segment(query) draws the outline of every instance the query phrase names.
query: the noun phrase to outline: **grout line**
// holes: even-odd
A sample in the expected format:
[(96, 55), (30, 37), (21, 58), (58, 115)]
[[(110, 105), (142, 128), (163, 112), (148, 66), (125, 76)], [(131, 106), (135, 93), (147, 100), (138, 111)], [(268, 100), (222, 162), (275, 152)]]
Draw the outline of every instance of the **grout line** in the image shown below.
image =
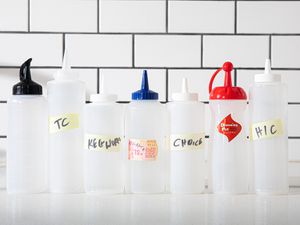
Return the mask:
[(237, 86), (237, 71), (238, 70), (234, 69), (234, 86)]
[(200, 57), (200, 61), (201, 59), (200, 64), (201, 69), (203, 66), (203, 62), (204, 48), (203, 39), (204, 41), (203, 35), (201, 35), (201, 51), (200, 55), (201, 53)]
[(234, 34), (237, 34), (237, 0), (235, 0), (234, 3)]
[(99, 9), (100, 5), (99, 0), (97, 0), (97, 33), (101, 32), (100, 31), (100, 7)]
[(135, 65), (135, 34), (132, 34), (132, 66), (134, 69)]
[[(272, 55), (272, 35), (269, 35), (269, 58), (271, 61), (271, 64), (272, 64), (272, 60), (271, 59)], [(272, 65), (270, 66), (272, 67)]]
[(97, 68), (97, 94), (101, 93), (100, 92), (100, 70), (101, 69)]
[(165, 8), (166, 12), (165, 10), (166, 15), (164, 16), (166, 16), (165, 19), (166, 20), (165, 23), (165, 32), (168, 33), (169, 33), (169, 0), (165, 0), (166, 6), (165, 4), (166, 10)]
[(66, 43), (65, 36), (67, 35), (63, 34), (62, 39), (62, 58), (63, 60), (65, 50), (66, 48)]
[(30, 16), (31, 18), (31, 9), (30, 11), (31, 3), (30, 5), (31, 1), (30, 3), (31, 0), (28, 0), (28, 12), (27, 10), (28, 14), (27, 16), (28, 16), (27, 20), (28, 24), (28, 31), (29, 33), (31, 29), (30, 25), (31, 21)]
[(166, 101), (169, 102), (169, 71), (170, 70), (166, 69)]

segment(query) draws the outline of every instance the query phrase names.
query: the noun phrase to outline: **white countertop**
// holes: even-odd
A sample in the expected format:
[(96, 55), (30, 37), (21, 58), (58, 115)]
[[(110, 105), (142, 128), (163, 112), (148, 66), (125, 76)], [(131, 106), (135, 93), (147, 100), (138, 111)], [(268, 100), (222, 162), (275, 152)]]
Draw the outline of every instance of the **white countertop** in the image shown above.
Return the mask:
[(237, 195), (236, 196), (207, 194), (201, 195), (171, 195), (167, 194), (157, 195), (102, 195), (80, 194), (45, 194), (23, 195), (9, 195), (4, 191), (0, 191), (0, 225), (92, 225), (96, 224), (111, 225), (121, 225), (125, 224), (146, 225), (165, 225), (169, 224), (188, 225), (197, 225), (201, 224), (210, 225), (282, 225), (300, 225), (300, 191), (292, 191), (288, 196), (271, 196)]

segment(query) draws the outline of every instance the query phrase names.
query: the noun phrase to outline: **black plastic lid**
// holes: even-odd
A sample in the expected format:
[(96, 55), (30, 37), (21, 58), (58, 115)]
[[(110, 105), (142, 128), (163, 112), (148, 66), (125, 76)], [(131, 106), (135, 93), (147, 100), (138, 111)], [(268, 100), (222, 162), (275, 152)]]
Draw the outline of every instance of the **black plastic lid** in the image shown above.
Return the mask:
[(30, 58), (22, 64), (20, 68), (20, 75), (19, 73), (20, 78), (20, 82), (14, 85), (13, 88), (13, 95), (42, 95), (42, 86), (39, 84), (31, 80), (30, 63), (31, 65), (32, 58)]

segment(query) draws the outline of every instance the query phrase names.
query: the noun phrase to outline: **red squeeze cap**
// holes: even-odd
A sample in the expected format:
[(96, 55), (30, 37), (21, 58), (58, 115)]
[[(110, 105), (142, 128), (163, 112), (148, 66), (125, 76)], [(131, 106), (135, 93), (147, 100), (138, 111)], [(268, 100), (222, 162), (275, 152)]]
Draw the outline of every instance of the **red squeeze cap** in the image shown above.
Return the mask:
[[(233, 64), (230, 62), (225, 62), (222, 68), (218, 69), (212, 76), (209, 84), (209, 88), (210, 100), (230, 100), (228, 99), (237, 100), (246, 100), (247, 98), (246, 92), (242, 89), (244, 88), (232, 86), (231, 72), (233, 68)], [(222, 86), (216, 87), (212, 89), (213, 83), (216, 76), (221, 70), (224, 70), (225, 72), (224, 86)]]

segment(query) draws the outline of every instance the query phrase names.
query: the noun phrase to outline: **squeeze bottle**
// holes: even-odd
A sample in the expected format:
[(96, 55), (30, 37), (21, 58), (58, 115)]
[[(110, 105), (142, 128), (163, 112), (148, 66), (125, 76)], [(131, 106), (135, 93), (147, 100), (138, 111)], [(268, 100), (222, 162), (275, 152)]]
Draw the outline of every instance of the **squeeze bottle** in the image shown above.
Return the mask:
[[(230, 193), (235, 194), (248, 192), (249, 184), (249, 173), (248, 169), (249, 157), (248, 143), (245, 128), (245, 111), (247, 107), (247, 97), (245, 91), (240, 87), (236, 87), (232, 86), (231, 73), (233, 66), (231, 62), (225, 62), (222, 67), (215, 72), (212, 77), (209, 84), (210, 102), (209, 102), (212, 113), (210, 140), (211, 138), (211, 161), (212, 191), (215, 193)], [(217, 87), (213, 88), (213, 82), (216, 76), (221, 70), (225, 70), (224, 86)]]
[(91, 103), (85, 105), (85, 140), (84, 144), (85, 152), (85, 188), (86, 192), (115, 193), (122, 193), (124, 190), (124, 152), (123, 148), (124, 124), (123, 106), (116, 103), (117, 95), (109, 94), (104, 91), (104, 80), (102, 76), (101, 83), (100, 94), (91, 94), (90, 99)]
[(173, 102), (168, 103), (168, 107), (170, 120), (170, 189), (171, 193), (203, 193), (205, 186), (205, 169), (204, 146), (205, 141), (204, 122), (204, 104), (198, 101), (198, 93), (189, 93), (188, 88), (187, 79), (183, 77), (182, 84), (182, 89), (180, 93), (173, 93), (172, 97)]
[(165, 141), (167, 133), (167, 111), (164, 105), (160, 104), (158, 101), (158, 93), (149, 90), (147, 71), (144, 69), (141, 89), (133, 93), (132, 94), (132, 102), (128, 104), (125, 122), (125, 136), (128, 150), (127, 173), (126, 192), (137, 193), (160, 193), (165, 192), (166, 186), (166, 160), (167, 146)]
[(48, 151), (47, 140), (48, 134), (47, 127), (47, 104), (46, 100), (42, 95), (42, 86), (33, 81), (31, 78), (30, 66), (32, 59), (30, 58), (20, 67), (20, 82), (13, 86), (12, 96), (8, 101), (8, 110), (9, 114), (8, 123), (8, 138), (7, 161), (7, 189), (8, 193), (37, 193), (47, 191), (48, 181), (47, 171)]
[(54, 76), (54, 80), (48, 82), (48, 94), (49, 116), (49, 130), (50, 182), (50, 192), (63, 193), (74, 193), (83, 192), (84, 188), (83, 165), (84, 158), (83, 143), (83, 112), (85, 101), (85, 86), (83, 82), (78, 80), (78, 74), (72, 71), (68, 63), (68, 57), (65, 51), (62, 69), (57, 72)]
[(256, 193), (273, 194), (284, 194), (288, 193), (288, 148), (287, 125), (287, 108), (288, 104), (287, 97), (287, 86), (281, 82), (281, 76), (278, 74), (272, 74), (270, 66), (270, 61), (268, 58), (266, 61), (264, 74), (259, 74), (255, 75), (255, 81), (250, 90), (250, 112), (251, 118), (250, 135), (251, 143), (254, 153), (254, 167), (255, 189)]

